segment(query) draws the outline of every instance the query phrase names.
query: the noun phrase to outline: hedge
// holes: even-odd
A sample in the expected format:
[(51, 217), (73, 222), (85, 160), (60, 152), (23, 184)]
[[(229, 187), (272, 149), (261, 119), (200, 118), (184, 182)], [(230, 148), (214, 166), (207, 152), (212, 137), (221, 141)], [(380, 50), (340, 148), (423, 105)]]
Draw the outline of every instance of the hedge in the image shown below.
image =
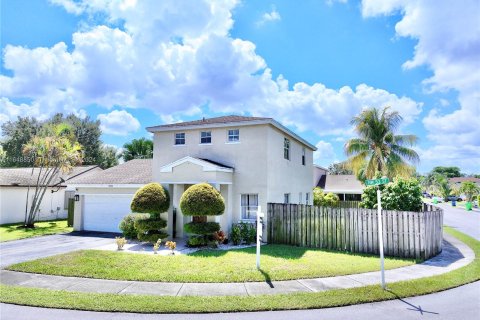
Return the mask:
[(129, 214), (125, 216), (122, 220), (119, 225), (119, 228), (122, 232), (125, 237), (131, 239), (136, 239), (137, 237), (137, 231), (135, 228), (134, 224), (137, 219), (145, 219), (149, 217), (149, 214), (141, 214), (135, 213), (137, 214)]
[(199, 216), (220, 215), (224, 213), (225, 207), (224, 199), (216, 189), (207, 183), (202, 183), (191, 186), (183, 193), (180, 202), (180, 207), (183, 214), (189, 216)]
[(184, 225), (184, 230), (186, 233), (204, 235), (212, 234), (220, 230), (220, 226), (219, 223), (215, 222), (211, 222), (199, 223), (191, 222)]

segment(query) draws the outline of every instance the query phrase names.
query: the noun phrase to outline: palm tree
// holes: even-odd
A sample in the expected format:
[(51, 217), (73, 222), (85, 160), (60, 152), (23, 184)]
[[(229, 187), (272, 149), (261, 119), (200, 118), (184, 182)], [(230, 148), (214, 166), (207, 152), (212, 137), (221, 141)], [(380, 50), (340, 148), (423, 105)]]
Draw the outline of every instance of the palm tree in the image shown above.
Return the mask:
[(433, 178), (433, 187), (436, 193), (442, 197), (444, 201), (447, 201), (448, 196), (450, 196), (454, 190), (450, 184), (447, 177), (443, 175), (439, 174), (435, 174)]
[(130, 143), (125, 143), (123, 147), (124, 149), (123, 153), (123, 157), (124, 161), (128, 161), (134, 159), (144, 159), (153, 158), (153, 141), (143, 138), (139, 139), (133, 139)]
[(347, 166), (353, 169), (357, 175), (361, 171), (364, 178), (372, 178), (379, 174), (387, 176), (392, 178), (396, 176), (411, 176), (415, 170), (408, 162), (416, 163), (420, 160), (418, 154), (412, 149), (408, 148), (416, 143), (418, 139), (416, 135), (397, 135), (394, 133), (403, 119), (398, 112), (394, 111), (389, 112), (389, 107), (385, 107), (381, 111), (375, 108), (366, 109), (359, 115), (352, 119), (351, 124), (355, 126), (355, 130), (360, 138), (352, 138), (344, 145), (346, 155), (350, 157), (346, 162)]
[(473, 199), (474, 195), (478, 194), (480, 193), (480, 189), (474, 182), (470, 181), (465, 181), (463, 182), (462, 182), (459, 192), (465, 194), (468, 202), (471, 202)]

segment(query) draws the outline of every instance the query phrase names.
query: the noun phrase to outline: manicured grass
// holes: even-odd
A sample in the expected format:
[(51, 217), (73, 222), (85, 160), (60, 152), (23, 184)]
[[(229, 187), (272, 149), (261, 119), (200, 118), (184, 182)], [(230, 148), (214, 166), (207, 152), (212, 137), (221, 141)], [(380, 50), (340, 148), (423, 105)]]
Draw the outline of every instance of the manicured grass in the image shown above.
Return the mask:
[[(211, 250), (198, 251), (189, 255), (164, 256), (95, 250), (83, 250), (21, 263), (9, 267), (8, 270), (55, 275), (124, 280), (179, 282), (233, 282), (279, 280), (322, 277), (351, 274), (379, 270), (379, 260), (377, 256), (344, 253), (295, 247), (283, 245), (264, 245), (262, 249), (261, 263), (262, 271), (257, 271), (255, 262), (256, 256), (254, 247), (227, 251)], [(387, 258), (384, 263), (387, 269), (396, 268), (414, 264), (415, 260)]]
[(21, 228), (22, 224), (21, 223), (13, 224), (8, 224), (0, 225), (0, 241), (2, 242), (7, 241), (47, 235), (70, 232), (73, 230), (71, 227), (67, 227), (67, 220), (56, 220), (54, 221), (44, 221), (35, 223), (35, 228), (29, 229)]
[(98, 294), (75, 292), (57, 291), (42, 289), (7, 286), (0, 285), (0, 302), (45, 307), (86, 310), (154, 313), (186, 313), (251, 311), (274, 310), (305, 309), (331, 307), (387, 300), (431, 293), (453, 288), (464, 284), (480, 280), (480, 242), (455, 230), (445, 227), (445, 231), (456, 237), (468, 245), (474, 250), (476, 257), (474, 261), (466, 266), (445, 274), (421, 279), (393, 283), (388, 285), (388, 291), (384, 291), (378, 286), (369, 286), (349, 289), (335, 290), (313, 293), (299, 293), (279, 295), (208, 297), (199, 297), (195, 296), (183, 297), (159, 296), (131, 296), (111, 294)]

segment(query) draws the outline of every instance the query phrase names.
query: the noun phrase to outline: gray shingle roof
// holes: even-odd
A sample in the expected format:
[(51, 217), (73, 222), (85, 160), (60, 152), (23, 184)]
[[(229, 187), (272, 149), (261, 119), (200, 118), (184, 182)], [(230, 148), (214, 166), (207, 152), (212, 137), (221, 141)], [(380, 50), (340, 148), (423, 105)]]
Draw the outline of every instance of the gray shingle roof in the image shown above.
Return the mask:
[(167, 124), (156, 126), (150, 128), (173, 128), (190, 126), (201, 125), (220, 124), (235, 123), (248, 121), (267, 120), (272, 120), (272, 118), (258, 117), (243, 116), (235, 115), (231, 115), (227, 116), (223, 116), (211, 118), (204, 118), (200, 120), (190, 121), (171, 124)]
[[(38, 177), (39, 169), (34, 167), (32, 175), (32, 168), (0, 168), (0, 186), (26, 186), (30, 185), (35, 184), (35, 179)], [(73, 168), (72, 172), (68, 174), (60, 174), (52, 180), (50, 186), (65, 185), (65, 183), (61, 184), (61, 179), (68, 181), (76, 177), (87, 176), (90, 174), (94, 174), (102, 171), (102, 169), (95, 165), (88, 166), (80, 166)]]
[(340, 193), (344, 192), (347, 193), (349, 192), (362, 193), (364, 187), (361, 182), (357, 179), (355, 175), (326, 175), (324, 191), (329, 192), (334, 192)]
[(82, 184), (145, 184), (153, 181), (152, 166), (152, 159), (134, 159), (102, 171), (98, 174), (85, 176), (80, 176), (69, 181), (69, 184), (75, 185)]

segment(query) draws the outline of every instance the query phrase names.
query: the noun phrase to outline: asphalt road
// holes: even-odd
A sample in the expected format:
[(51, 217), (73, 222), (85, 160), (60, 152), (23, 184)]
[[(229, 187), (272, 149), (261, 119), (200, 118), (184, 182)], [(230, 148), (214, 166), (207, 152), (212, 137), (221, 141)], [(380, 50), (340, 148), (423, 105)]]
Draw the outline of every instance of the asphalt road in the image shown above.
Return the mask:
[[(141, 319), (190, 319), (194, 320), (209, 319), (221, 320), (226, 319), (264, 319), (268, 320), (305, 319), (356, 319), (360, 320), (383, 319), (396, 319), (400, 320), (409, 319), (460, 319), (464, 320), (479, 319), (480, 311), (480, 281), (446, 291), (428, 295), (390, 301), (327, 309), (291, 311), (279, 311), (248, 313), (203, 314), (195, 315), (189, 314), (163, 315), (93, 312), (39, 308), (0, 304), (0, 320), (56, 319), (103, 320)], [(454, 208), (447, 204), (439, 204), (444, 210), (444, 224), (455, 228), (480, 240), (480, 212), (468, 212), (462, 209)]]

